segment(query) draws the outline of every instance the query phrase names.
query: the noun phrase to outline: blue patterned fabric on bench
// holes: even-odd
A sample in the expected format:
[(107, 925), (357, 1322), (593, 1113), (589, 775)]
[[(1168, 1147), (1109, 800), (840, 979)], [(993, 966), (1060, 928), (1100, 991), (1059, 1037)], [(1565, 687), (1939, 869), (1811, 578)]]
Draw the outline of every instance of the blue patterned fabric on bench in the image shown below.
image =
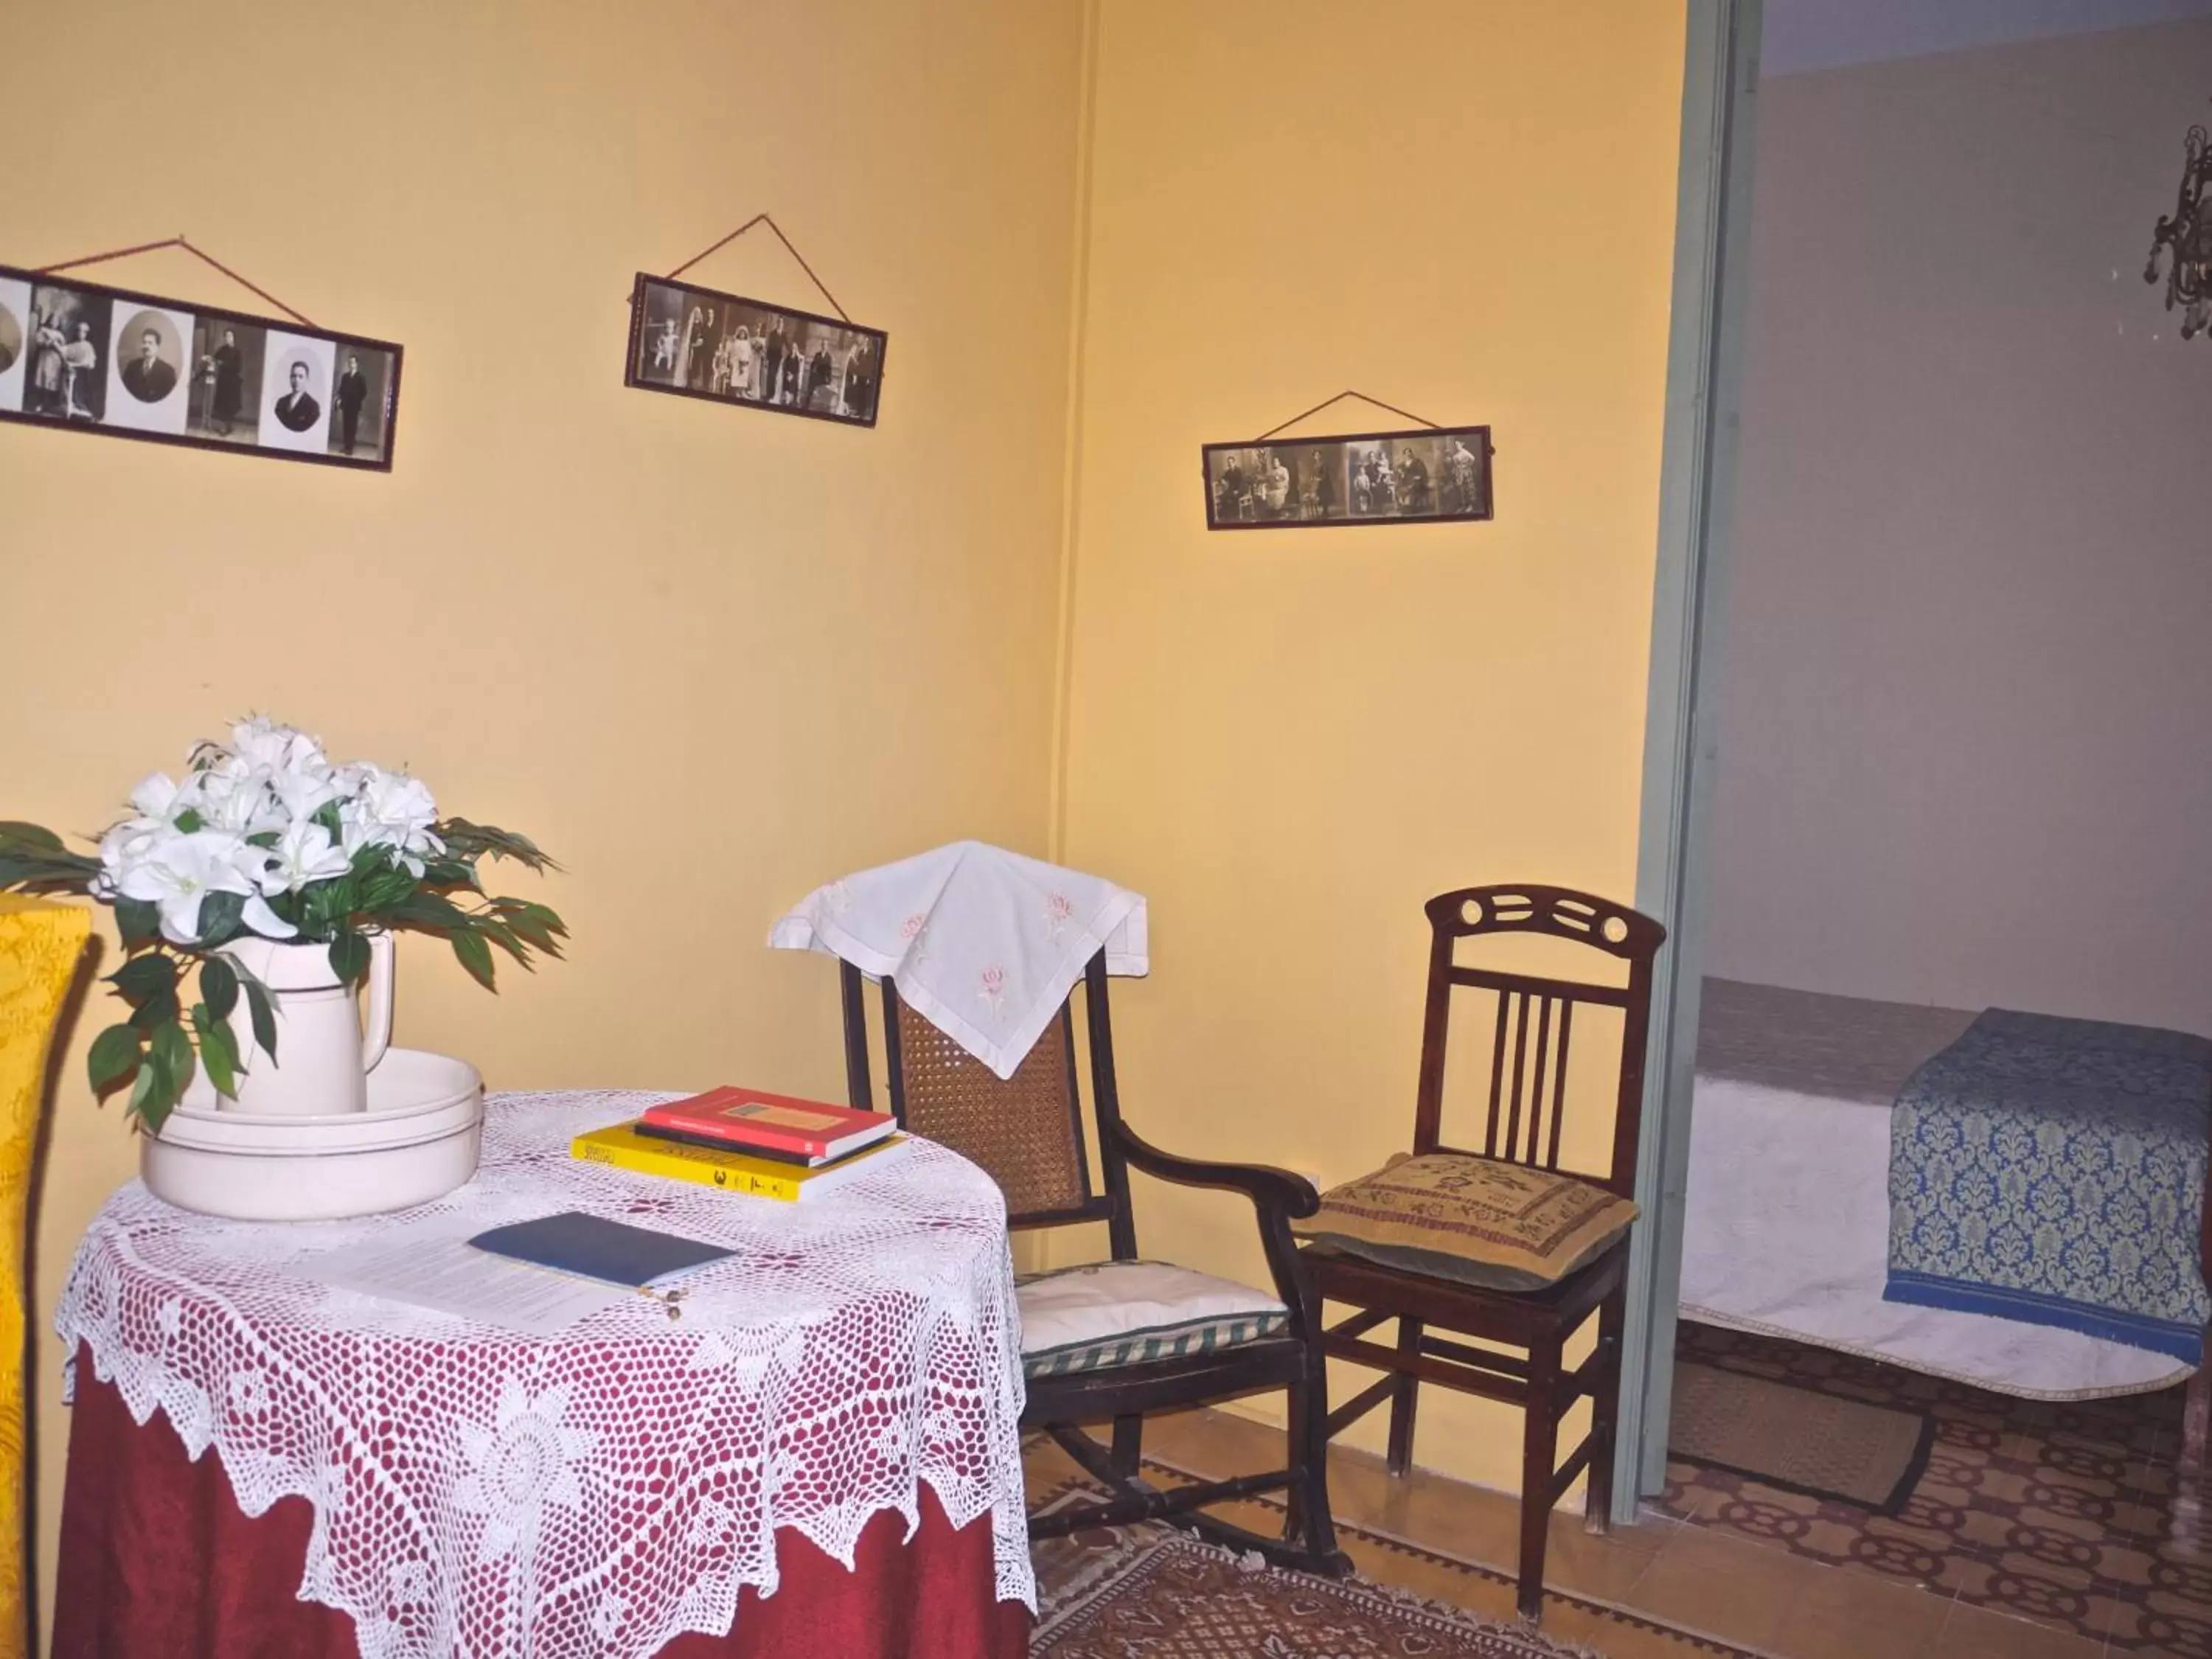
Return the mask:
[(1907, 1081), (1893, 1110), (1889, 1191), (1892, 1217), (1886, 1299), (2065, 1328), (2197, 1362), (2211, 1305), (2200, 1270), (2200, 1226), (2212, 1105), (2212, 1041), (2179, 1032), (1990, 1009)]

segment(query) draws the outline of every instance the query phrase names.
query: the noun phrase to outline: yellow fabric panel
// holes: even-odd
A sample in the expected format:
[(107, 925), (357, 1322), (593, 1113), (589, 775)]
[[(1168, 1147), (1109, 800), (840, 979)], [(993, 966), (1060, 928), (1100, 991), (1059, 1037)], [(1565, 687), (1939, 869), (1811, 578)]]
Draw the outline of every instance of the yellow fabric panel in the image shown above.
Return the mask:
[(0, 894), (0, 1659), (21, 1659), (29, 1648), (23, 1581), (26, 1433), (23, 1364), (27, 1289), (24, 1282), (26, 1203), (48, 1060), (55, 1028), (85, 947), (91, 920), (88, 908)]

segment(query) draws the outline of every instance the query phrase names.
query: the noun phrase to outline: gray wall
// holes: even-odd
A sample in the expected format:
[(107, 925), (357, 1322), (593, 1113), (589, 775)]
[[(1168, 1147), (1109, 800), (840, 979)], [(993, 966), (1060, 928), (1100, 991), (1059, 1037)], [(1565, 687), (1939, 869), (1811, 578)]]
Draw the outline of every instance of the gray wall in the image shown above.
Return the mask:
[(1974, 1007), (1990, 1004), (2212, 1030), (2212, 339), (2184, 343), (2142, 274), (2154, 217), (2172, 207), (2185, 126), (2212, 116), (2212, 22), (2195, 21), (1784, 77), (1762, 86), (1741, 473), (1716, 789), (1709, 971), (1804, 988)]

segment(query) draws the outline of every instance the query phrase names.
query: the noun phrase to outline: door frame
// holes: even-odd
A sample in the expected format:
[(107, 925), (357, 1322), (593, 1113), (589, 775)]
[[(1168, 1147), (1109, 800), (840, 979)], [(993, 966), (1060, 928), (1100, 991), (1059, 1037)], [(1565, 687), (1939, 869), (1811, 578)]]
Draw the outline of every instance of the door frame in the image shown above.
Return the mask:
[(1656, 961), (1636, 1194), (1644, 1218), (1632, 1241), (1620, 1411), (1620, 1444), (1609, 1506), (1616, 1522), (1633, 1522), (1641, 1498), (1664, 1486), (1708, 872), (1705, 830), (1716, 747), (1711, 684), (1723, 606), (1740, 409), (1748, 226), (1762, 0), (1688, 0), (1674, 258), (1636, 886), (1636, 906), (1667, 926), (1670, 942)]

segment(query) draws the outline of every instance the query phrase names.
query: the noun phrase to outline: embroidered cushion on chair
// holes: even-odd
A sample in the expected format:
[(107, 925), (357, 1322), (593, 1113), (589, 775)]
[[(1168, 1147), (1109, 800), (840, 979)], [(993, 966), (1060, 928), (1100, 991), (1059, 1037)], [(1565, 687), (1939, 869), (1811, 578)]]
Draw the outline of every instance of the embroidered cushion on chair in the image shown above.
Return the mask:
[(1024, 1375), (1033, 1376), (1063, 1375), (1226, 1348), (1279, 1334), (1287, 1327), (1288, 1311), (1279, 1299), (1251, 1287), (1164, 1263), (1108, 1261), (1026, 1277), (1017, 1282)]
[(1330, 1243), (1350, 1253), (1410, 1271), (1507, 1291), (1541, 1289), (1589, 1261), (1626, 1231), (1637, 1215), (1637, 1206), (1598, 1186), (1554, 1172), (1465, 1154), (1395, 1155), (1382, 1170), (1328, 1191), (1316, 1215), (1291, 1224), (1298, 1237)]

